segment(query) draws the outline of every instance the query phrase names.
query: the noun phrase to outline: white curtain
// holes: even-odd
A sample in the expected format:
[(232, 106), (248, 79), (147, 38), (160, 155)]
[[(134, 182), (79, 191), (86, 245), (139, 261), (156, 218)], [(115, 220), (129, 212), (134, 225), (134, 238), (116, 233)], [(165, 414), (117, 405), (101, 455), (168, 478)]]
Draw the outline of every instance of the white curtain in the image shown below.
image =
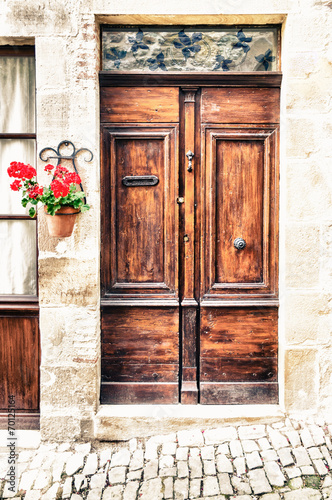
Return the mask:
[[(36, 268), (36, 220), (7, 220), (1, 219), (0, 224), (0, 295), (37, 295)], [(0, 133), (15, 133), (19, 134), (35, 132), (35, 62), (33, 57), (0, 57)], [(0, 215), (25, 215), (28, 211), (21, 206), (21, 193), (11, 191), (9, 185), (14, 179), (8, 176), (7, 169), (12, 161), (17, 161), (34, 165), (35, 161), (35, 140), (25, 139), (0, 139)]]
[(33, 57), (0, 57), (0, 133), (35, 133), (35, 62)]
[(36, 225), (35, 221), (23, 220), (14, 220), (8, 221), (0, 220), (0, 294), (5, 295), (14, 294), (33, 295), (37, 295), (36, 272)]

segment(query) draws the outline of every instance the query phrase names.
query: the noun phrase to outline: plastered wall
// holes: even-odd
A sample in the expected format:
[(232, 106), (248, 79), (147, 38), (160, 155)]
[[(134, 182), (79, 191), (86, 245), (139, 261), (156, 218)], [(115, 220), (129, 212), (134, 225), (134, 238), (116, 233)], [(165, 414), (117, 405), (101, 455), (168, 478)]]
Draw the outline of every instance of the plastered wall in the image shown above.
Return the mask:
[[(331, 97), (332, 79), (331, 68), (332, 50), (330, 30), (332, 6), (330, 0), (261, 0), (191, 1), (125, 0), (119, 2), (104, 0), (3, 0), (0, 4), (0, 44), (36, 44), (37, 97), (37, 152), (46, 146), (56, 147), (61, 140), (71, 140), (77, 148), (86, 147), (94, 153), (94, 160), (87, 164), (82, 156), (78, 166), (91, 207), (90, 211), (80, 216), (72, 237), (65, 240), (49, 239), (43, 214), (39, 218), (39, 282), (42, 359), (41, 364), (41, 430), (44, 439), (92, 438), (94, 431), (94, 418), (99, 406), (100, 360), (99, 270), (100, 239), (99, 162), (99, 97), (98, 82), (99, 60), (99, 22), (114, 22), (114, 15), (122, 14), (133, 23), (154, 22), (149, 15), (160, 15), (158, 25), (179, 22), (180, 18), (170, 17), (182, 15), (181, 23), (194, 22), (192, 16), (205, 16), (201, 21), (222, 24), (282, 22), (282, 62), (283, 78), (281, 112), (281, 186), (280, 235), (280, 367), (281, 407), (290, 412), (329, 414), (332, 410), (332, 346), (331, 323), (332, 259), (331, 153), (332, 149)], [(38, 165), (39, 176), (42, 181), (44, 164), (40, 161)]]

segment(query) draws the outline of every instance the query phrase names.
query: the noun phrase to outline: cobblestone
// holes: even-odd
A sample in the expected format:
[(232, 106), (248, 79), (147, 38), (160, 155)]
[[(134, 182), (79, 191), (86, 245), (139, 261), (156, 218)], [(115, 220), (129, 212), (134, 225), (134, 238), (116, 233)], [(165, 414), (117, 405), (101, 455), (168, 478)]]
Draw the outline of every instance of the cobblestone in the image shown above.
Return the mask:
[(210, 477), (205, 477), (203, 480), (203, 495), (206, 496), (218, 495), (220, 492), (219, 493), (219, 488), (218, 481), (216, 477)]
[(229, 475), (226, 473), (220, 473), (222, 474), (218, 474), (218, 478), (219, 482), (220, 492), (225, 495), (229, 495), (233, 494), (233, 489), (230, 480)]
[(230, 459), (228, 459), (226, 455), (222, 455), (222, 454), (217, 456), (217, 466), (218, 472), (223, 473), (233, 473), (233, 467), (231, 462)]
[[(9, 484), (0, 478), (0, 496), (4, 499), (25, 500), (204, 500), (310, 500), (332, 500), (332, 455), (331, 434), (332, 428), (319, 420), (313, 420), (306, 425), (303, 421), (285, 419), (266, 425), (227, 426), (210, 429), (183, 430), (167, 435), (153, 436), (144, 440), (135, 438), (123, 443), (83, 443), (43, 444), (36, 450), (19, 449), (17, 469), (17, 488), (14, 492), (9, 490)], [(0, 456), (0, 477), (6, 477), (7, 459), (4, 451)]]

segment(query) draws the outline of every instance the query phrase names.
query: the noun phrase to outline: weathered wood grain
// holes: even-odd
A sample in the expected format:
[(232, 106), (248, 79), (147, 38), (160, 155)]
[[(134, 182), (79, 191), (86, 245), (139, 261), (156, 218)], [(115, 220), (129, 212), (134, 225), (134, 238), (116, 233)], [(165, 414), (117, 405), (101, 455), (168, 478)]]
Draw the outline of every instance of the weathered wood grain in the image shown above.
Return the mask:
[(101, 388), (101, 403), (104, 404), (175, 404), (178, 402), (178, 384), (170, 383), (102, 383)]
[(149, 123), (153, 122), (162, 123), (175, 123), (179, 121), (179, 89), (175, 87), (103, 87), (101, 90), (101, 122), (114, 123)]
[(224, 88), (212, 87), (210, 88), (204, 88), (202, 92), (202, 123), (225, 123), (229, 124), (234, 123), (248, 124), (261, 123), (279, 123), (279, 110), (280, 88)]
[(0, 315), (0, 350), (1, 354), (0, 373), (0, 409), (8, 409), (8, 395), (14, 395), (15, 399), (15, 406), (16, 410), (39, 410), (39, 404), (39, 321), (37, 317), (4, 316)]
[(237, 383), (201, 383), (200, 402), (202, 404), (273, 404), (278, 404), (278, 383)]

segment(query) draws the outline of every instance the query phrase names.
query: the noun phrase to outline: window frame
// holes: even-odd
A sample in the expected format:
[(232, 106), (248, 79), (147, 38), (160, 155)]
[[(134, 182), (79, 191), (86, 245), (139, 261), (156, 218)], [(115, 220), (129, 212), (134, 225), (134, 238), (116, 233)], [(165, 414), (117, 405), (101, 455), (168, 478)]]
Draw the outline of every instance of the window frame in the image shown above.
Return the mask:
[[(23, 309), (25, 311), (38, 309), (38, 270), (36, 273), (36, 295), (10, 294), (0, 294), (0, 309)], [(14, 46), (6, 45), (4, 46), (0, 46), (0, 57), (35, 57), (35, 49), (34, 45)], [(0, 221), (29, 220), (35, 220), (36, 224), (35, 230), (36, 232), (36, 265), (38, 262), (38, 241), (37, 220), (37, 216), (32, 218), (28, 215), (20, 214), (0, 214)], [(36, 113), (35, 116), (35, 133), (4, 133), (0, 132), (0, 140), (6, 140), (10, 139), (33, 140), (35, 141), (35, 160), (36, 158)], [(36, 87), (35, 89), (35, 96), (36, 94)]]

